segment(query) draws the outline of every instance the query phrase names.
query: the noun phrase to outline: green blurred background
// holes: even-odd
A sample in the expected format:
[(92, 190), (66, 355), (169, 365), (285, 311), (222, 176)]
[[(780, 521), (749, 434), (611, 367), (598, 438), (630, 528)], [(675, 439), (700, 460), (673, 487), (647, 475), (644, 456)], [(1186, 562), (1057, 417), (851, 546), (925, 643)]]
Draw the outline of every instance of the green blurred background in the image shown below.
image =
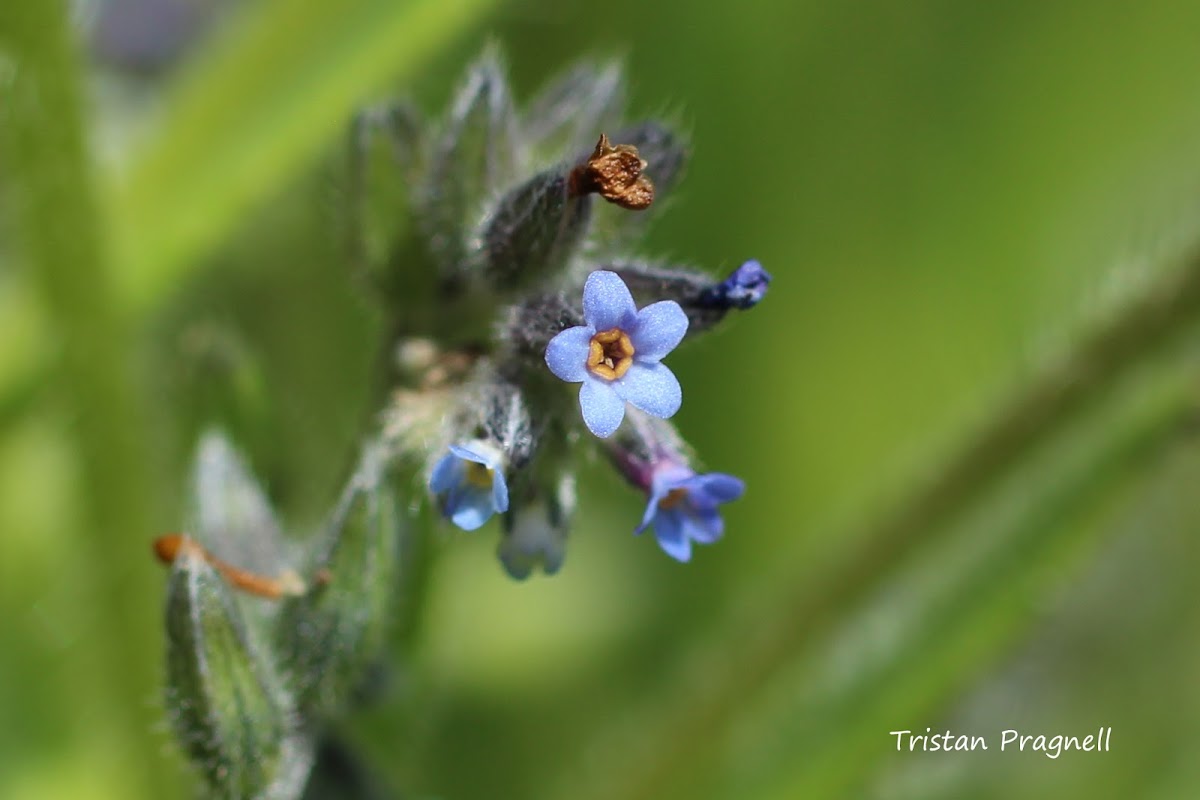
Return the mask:
[[(347, 274), (340, 237), (340, 134), (353, 104), (398, 89), (439, 110), (465, 64), (490, 34), (503, 45), (521, 98), (580, 55), (623, 55), (629, 68), (633, 118), (668, 111), (688, 121), (695, 147), (688, 174), (644, 251), (722, 271), (756, 257), (776, 276), (769, 299), (713, 338), (672, 357), (688, 398), (676, 420), (710, 467), (745, 477), (749, 493), (727, 511), (727, 538), (682, 567), (628, 532), (641, 503), (599, 464), (585, 471), (581, 516), (561, 575), (514, 584), (494, 563), (495, 531), (435, 530), (438, 561), (413, 647), (395, 676), (388, 706), (356, 718), (344, 732), (405, 796), (457, 798), (599, 797), (1182, 798), (1200, 793), (1200, 599), (1195, 592), (1200, 454), (1184, 446), (1138, 470), (1137, 484), (1100, 495), (1086, 522), (1050, 520), (994, 563), (981, 553), (1010, 503), (963, 522), (952, 536), (829, 613), (834, 622), (768, 682), (731, 687), (728, 669), (765, 606), (769, 635), (788, 630), (789, 609), (757, 603), (819, 579), (848, 534), (938, 465), (1051, 352), (1062, 350), (1200, 227), (1200, 4), (1174, 2), (794, 2), (422, 3), (224, 3), (175, 48), (136, 50), (103, 2), (76, 6), (63, 39), (59, 4), (18, 0), (0, 13), (0, 124), (10, 129), (0, 169), (0, 798), (169, 798), (190, 796), (193, 781), (169, 739), (161, 702), (163, 572), (149, 556), (150, 538), (180, 526), (188, 462), (199, 430), (218, 422), (243, 447), (293, 530), (312, 530), (335, 495), (366, 418), (381, 322)], [(999, 738), (1001, 729), (1082, 736), (1111, 725), (1112, 753), (897, 754), (890, 730), (927, 728)], [(673, 713), (691, 697), (733, 697), (713, 729), (672, 730)], [(704, 752), (662, 757), (663, 780), (641, 777), (675, 735), (704, 743)], [(38, 71), (63, 90), (19, 98)], [(126, 8), (126, 27), (152, 19)]]

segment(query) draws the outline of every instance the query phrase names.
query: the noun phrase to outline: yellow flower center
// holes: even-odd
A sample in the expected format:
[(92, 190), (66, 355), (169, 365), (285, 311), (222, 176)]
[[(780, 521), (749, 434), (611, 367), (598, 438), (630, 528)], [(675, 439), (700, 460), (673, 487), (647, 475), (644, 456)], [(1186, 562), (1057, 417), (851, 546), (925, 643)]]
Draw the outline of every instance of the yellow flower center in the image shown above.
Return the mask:
[(494, 471), (485, 465), (475, 462), (467, 462), (465, 470), (465, 478), (467, 483), (474, 486), (485, 489), (491, 489), (493, 482)]
[(665, 497), (659, 501), (658, 506), (660, 510), (670, 510), (676, 507), (685, 500), (687, 494), (687, 490), (683, 488), (676, 488), (669, 491)]
[(634, 348), (628, 335), (618, 327), (609, 330), (596, 333), (590, 341), (587, 367), (593, 374), (610, 381), (623, 377), (633, 363)]

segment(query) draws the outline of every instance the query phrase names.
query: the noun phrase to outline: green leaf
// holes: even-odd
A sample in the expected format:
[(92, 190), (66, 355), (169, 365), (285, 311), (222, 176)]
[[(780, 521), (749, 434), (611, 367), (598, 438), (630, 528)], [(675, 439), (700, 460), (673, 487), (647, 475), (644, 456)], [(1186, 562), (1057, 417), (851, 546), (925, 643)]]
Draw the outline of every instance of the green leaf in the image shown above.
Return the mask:
[(192, 481), (192, 532), (198, 541), (217, 557), (244, 569), (273, 577), (292, 567), (288, 545), (268, 499), (239, 453), (222, 433), (210, 430), (201, 439), (196, 452)]
[(167, 706), (181, 742), (217, 797), (294, 799), (302, 791), (312, 761), (311, 743), (298, 731), (290, 699), (278, 674), (251, 643), (246, 626), (234, 599), (222, 580), (195, 549), (187, 549), (177, 558), (168, 587), (166, 614), (167, 644)]
[(469, 249), (472, 221), (480, 216), (485, 200), (505, 187), (513, 179), (517, 165), (516, 151), (518, 139), (517, 121), (504, 66), (496, 48), (489, 46), (471, 66), (445, 120), (439, 140), (433, 145), (417, 211), (432, 250), (447, 278), (456, 276)]
[(455, 34), (478, 22), (489, 0), (358, 0), (318, 3), (307, 0), (276, 0), (251, 7), (249, 18), (227, 27), (228, 36), (214, 44), (167, 99), (161, 125), (123, 179), (114, 179), (110, 223), (116, 256), (118, 300), (127, 313), (152, 306), (212, 247), (224, 239), (251, 208), (268, 198), (286, 177), (309, 160), (347, 125), (357, 104), (388, 80), (413, 81), (420, 66)]
[(340, 716), (381, 656), (389, 633), (401, 588), (404, 520), (400, 497), (382, 447), (370, 446), (367, 450), (335, 510), (326, 535), (319, 541), (309, 574), (321, 574), (323, 583), (304, 595), (287, 600), (277, 620), (277, 646), (289, 667), (300, 707), (326, 717)]
[(426, 296), (433, 281), (433, 270), (411, 258), (410, 253), (418, 248), (412, 240), (410, 213), (412, 188), (423, 167), (426, 147), (424, 121), (416, 107), (406, 102), (362, 110), (354, 119), (349, 140), (345, 222), (351, 251), (356, 267), (367, 284), (381, 289), (400, 299)]

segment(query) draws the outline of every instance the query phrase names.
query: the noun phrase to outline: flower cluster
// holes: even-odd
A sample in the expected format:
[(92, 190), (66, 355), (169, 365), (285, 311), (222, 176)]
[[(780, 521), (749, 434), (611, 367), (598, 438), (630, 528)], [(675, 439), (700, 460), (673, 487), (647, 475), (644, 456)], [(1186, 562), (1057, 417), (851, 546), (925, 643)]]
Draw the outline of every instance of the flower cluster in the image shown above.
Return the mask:
[[(685, 141), (660, 121), (621, 125), (622, 79), (616, 66), (585, 64), (571, 71), (517, 111), (495, 53), (487, 52), (469, 71), (448, 113), (434, 126), (425, 126), (410, 107), (391, 107), (362, 116), (357, 131), (360, 196), (358, 251), (363, 272), (382, 289), (398, 333), (396, 388), (385, 418), (384, 438), (397, 459), (425, 465), (428, 492), (442, 516), (463, 530), (476, 531), (494, 515), (503, 518), (498, 557), (510, 575), (522, 580), (536, 568), (552, 574), (561, 566), (575, 501), (574, 463), (588, 447), (605, 452), (649, 502), (637, 533), (652, 526), (664, 551), (681, 562), (690, 559), (692, 543), (711, 543), (723, 534), (719, 505), (741, 497), (743, 484), (729, 475), (695, 473), (689, 449), (668, 421), (684, 399), (679, 380), (663, 360), (679, 345), (715, 327), (731, 310), (748, 309), (763, 299), (771, 276), (755, 261), (748, 261), (722, 281), (688, 268), (641, 262), (624, 254), (683, 171)], [(404, 199), (417, 225), (398, 228), (398, 209), (379, 199), (397, 195), (391, 174), (414, 188)], [(565, 384), (579, 384), (576, 403)]]
[(681, 407), (684, 390), (664, 360), (678, 346), (712, 329), (731, 311), (752, 308), (764, 298), (771, 276), (749, 260), (721, 281), (689, 268), (641, 262), (624, 254), (681, 173), (685, 151), (682, 139), (660, 122), (621, 125), (622, 76), (614, 66), (583, 64), (552, 84), (518, 113), (494, 51), (474, 63), (447, 114), (431, 125), (406, 104), (368, 110), (355, 120), (346, 198), (358, 277), (383, 301), (387, 403), (318, 534), (302, 542), (285, 535), (263, 492), (234, 448), (217, 433), (205, 438), (197, 458), (193, 517), (185, 532), (159, 537), (153, 552), (171, 567), (166, 596), (166, 704), (180, 744), (216, 796), (294, 798), (321, 795), (323, 782), (342, 772), (341, 757), (326, 751), (327, 731), (374, 690), (380, 660), (392, 644), (392, 620), (415, 588), (408, 572), (423, 506), (465, 531), (474, 531), (499, 517), (498, 561), (514, 580), (561, 569), (576, 501), (575, 464), (598, 450), (646, 500), (640, 523), (631, 503), (628, 528), (636, 534), (652, 528), (662, 550), (677, 561), (689, 561), (694, 544), (711, 544), (724, 534), (721, 506), (743, 495), (743, 482), (731, 475), (698, 471), (692, 451), (669, 420)]

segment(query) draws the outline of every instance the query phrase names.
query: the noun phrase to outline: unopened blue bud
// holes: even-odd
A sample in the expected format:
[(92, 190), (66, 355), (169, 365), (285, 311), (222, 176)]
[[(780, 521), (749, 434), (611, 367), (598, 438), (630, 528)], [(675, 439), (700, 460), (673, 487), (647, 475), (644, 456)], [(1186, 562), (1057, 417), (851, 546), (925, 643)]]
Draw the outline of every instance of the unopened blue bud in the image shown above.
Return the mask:
[(700, 298), (700, 303), (709, 307), (747, 309), (757, 305), (766, 295), (772, 277), (757, 260), (750, 260), (741, 265), (723, 282), (705, 291)]
[(504, 535), (496, 553), (509, 576), (516, 580), (526, 580), (538, 566), (547, 575), (553, 575), (559, 571), (565, 558), (565, 545), (570, 522), (576, 503), (575, 480), (570, 474), (560, 477), (556, 488), (534, 491), (531, 496), (518, 501), (505, 519)]

